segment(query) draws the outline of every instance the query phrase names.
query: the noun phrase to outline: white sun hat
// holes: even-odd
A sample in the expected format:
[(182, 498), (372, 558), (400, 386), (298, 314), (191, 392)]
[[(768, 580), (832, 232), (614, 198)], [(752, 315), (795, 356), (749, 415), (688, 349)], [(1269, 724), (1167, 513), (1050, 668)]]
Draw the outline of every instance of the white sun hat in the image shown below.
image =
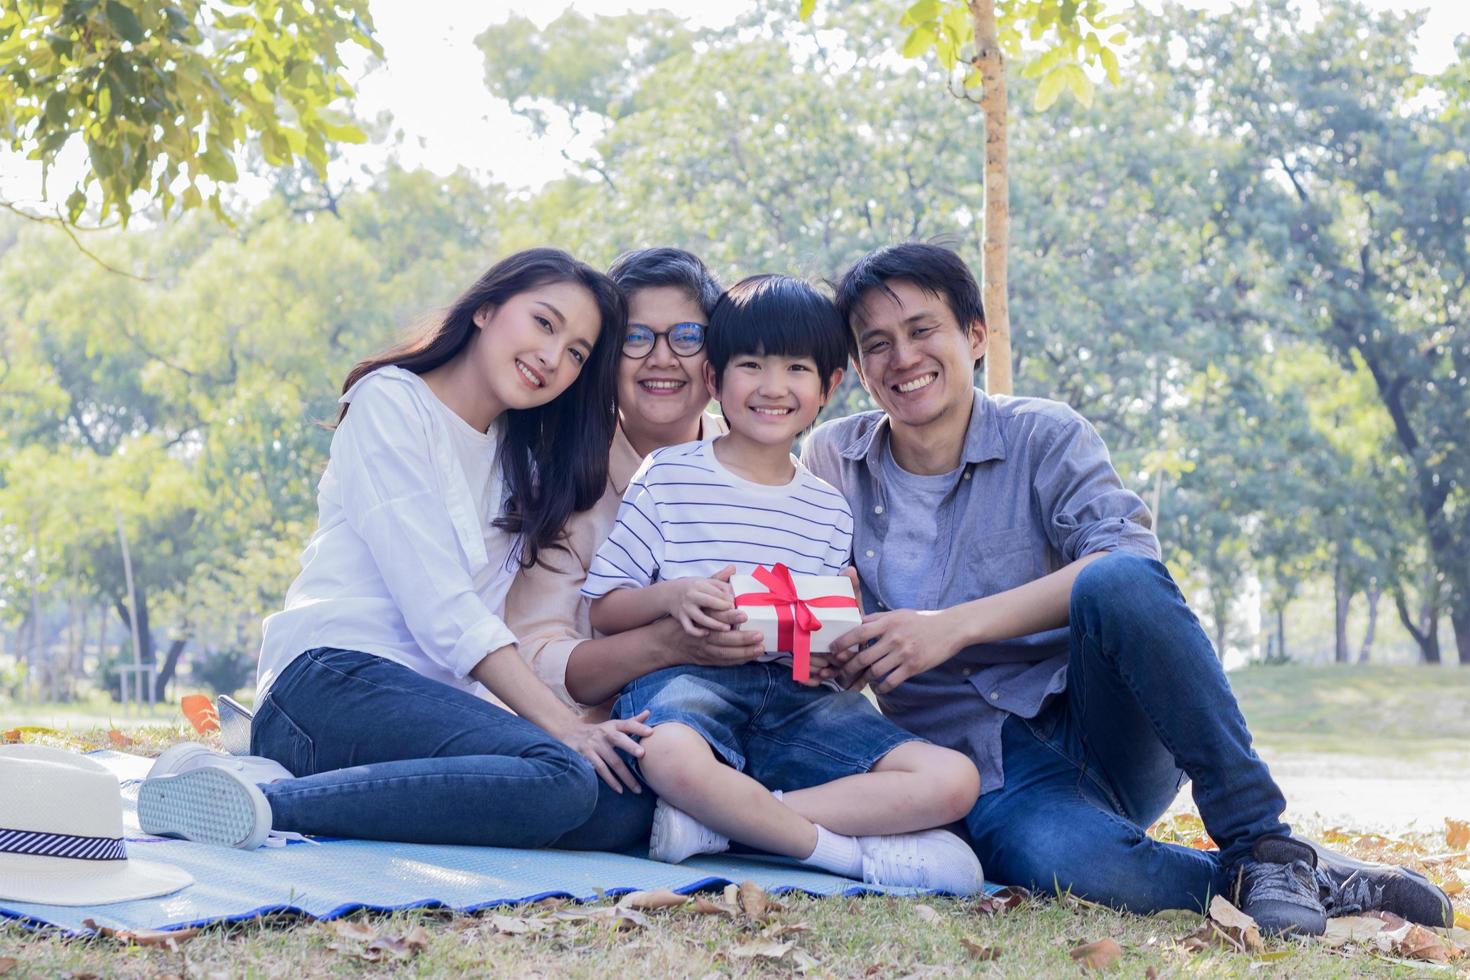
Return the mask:
[(99, 763), (80, 755), (48, 747), (22, 744), (0, 746), (0, 900), (69, 906), (105, 904), (159, 896), (176, 891), (194, 882), (189, 872), (171, 866), (128, 858), (123, 837), (122, 800), (118, 779)]

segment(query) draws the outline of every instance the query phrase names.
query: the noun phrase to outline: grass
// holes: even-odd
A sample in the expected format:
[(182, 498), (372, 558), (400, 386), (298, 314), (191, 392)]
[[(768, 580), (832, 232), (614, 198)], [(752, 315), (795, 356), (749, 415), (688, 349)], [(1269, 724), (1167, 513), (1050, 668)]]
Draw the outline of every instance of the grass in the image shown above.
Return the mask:
[[(1109, 975), (1175, 977), (1207, 975), (1307, 978), (1361, 976), (1470, 976), (1470, 958), (1448, 965), (1401, 961), (1354, 947), (1331, 949), (1316, 943), (1272, 940), (1256, 955), (1216, 948), (1190, 953), (1179, 942), (1204, 920), (1185, 912), (1146, 917), (1119, 914), (1075, 899), (1037, 900), (997, 913), (974, 901), (874, 897), (824, 900), (784, 895), (780, 909), (759, 923), (739, 914), (697, 914), (686, 906), (613, 921), (561, 904), (496, 909), (474, 916), (428, 910), (356, 917), (333, 925), (283, 918), (204, 930), (176, 948), (131, 945), (109, 938), (68, 939), (0, 924), (0, 975), (11, 976), (97, 976), (459, 975), (587, 977), (625, 976), (789, 976), (888, 977), (1079, 975), (1069, 951), (1084, 943), (1111, 937), (1123, 951)], [(1470, 671), (1432, 671), (1415, 668), (1281, 668), (1244, 670), (1231, 676), (1259, 742), (1273, 745), (1316, 739), (1317, 751), (1371, 752), (1381, 742), (1386, 752), (1411, 754), (1426, 743), (1457, 749), (1463, 761), (1470, 734)], [(1365, 857), (1414, 863), (1441, 882), (1470, 882), (1470, 855), (1447, 858), (1444, 835), (1383, 839), (1367, 827), (1331, 839), (1334, 846)], [(176, 714), (166, 722), (127, 728), (128, 750), (152, 755), (181, 736)], [(106, 727), (78, 727), (64, 734), (27, 736), (79, 750), (112, 744)], [(20, 714), (0, 703), (0, 728), (44, 721), (19, 722)], [(1186, 817), (1167, 829), (1188, 842), (1195, 833)], [(1468, 891), (1456, 897), (1457, 912), (1470, 924)], [(609, 916), (611, 901), (593, 906)]]

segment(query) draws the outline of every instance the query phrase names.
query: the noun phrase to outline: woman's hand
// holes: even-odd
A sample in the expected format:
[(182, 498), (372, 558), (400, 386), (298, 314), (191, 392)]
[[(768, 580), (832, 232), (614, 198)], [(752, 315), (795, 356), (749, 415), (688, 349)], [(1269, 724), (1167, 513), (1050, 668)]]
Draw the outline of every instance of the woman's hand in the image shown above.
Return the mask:
[(641, 793), (641, 784), (617, 753), (619, 749), (636, 758), (644, 755), (644, 750), (633, 738), (651, 735), (653, 730), (644, 723), (649, 715), (647, 710), (633, 718), (592, 724), (580, 721), (559, 737), (562, 742), (586, 759), (593, 767), (599, 777), (617, 792), (622, 793), (624, 784), (635, 793)]
[(734, 572), (734, 566), (729, 566), (711, 578), (670, 579), (662, 583), (665, 594), (667, 613), (681, 625), (687, 634), (693, 637), (703, 637), (712, 631), (730, 630), (730, 625), (712, 615), (734, 609), (734, 594), (728, 580)]

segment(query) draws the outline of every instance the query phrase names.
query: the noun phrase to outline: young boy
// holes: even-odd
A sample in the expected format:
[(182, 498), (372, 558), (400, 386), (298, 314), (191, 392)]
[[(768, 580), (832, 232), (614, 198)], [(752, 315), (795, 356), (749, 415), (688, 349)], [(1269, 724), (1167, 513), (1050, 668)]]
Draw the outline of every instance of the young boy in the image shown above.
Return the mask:
[[(793, 682), (789, 658), (768, 657), (732, 666), (679, 666), (657, 671), (629, 684), (613, 707), (617, 719), (649, 713), (640, 770), (660, 799), (651, 838), (650, 856), (671, 862), (728, 848), (730, 840), (871, 883), (935, 888), (970, 895), (984, 886), (979, 863), (960, 838), (935, 828), (964, 817), (979, 795), (978, 771), (962, 754), (925, 742), (885, 719), (861, 694)], [(721, 406), (730, 431), (716, 440), (671, 446), (653, 453), (629, 485), (612, 532), (592, 563), (583, 593), (591, 599), (591, 624), (602, 633), (622, 632), (671, 615), (692, 635), (726, 628), (735, 603), (729, 577), (781, 562), (797, 574), (839, 575), (849, 564), (853, 515), (843, 498), (790, 456), (794, 438), (810, 427), (842, 376), (851, 341), (836, 308), (805, 281), (768, 274), (743, 280), (722, 297), (710, 317), (704, 381)]]

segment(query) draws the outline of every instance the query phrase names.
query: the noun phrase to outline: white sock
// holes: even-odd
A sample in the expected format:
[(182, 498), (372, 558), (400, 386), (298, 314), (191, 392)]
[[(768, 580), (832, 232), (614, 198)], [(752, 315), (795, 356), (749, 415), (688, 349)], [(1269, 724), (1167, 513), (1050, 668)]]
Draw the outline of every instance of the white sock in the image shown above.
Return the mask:
[(862, 876), (862, 852), (857, 838), (832, 832), (816, 824), (817, 842), (811, 854), (802, 860), (803, 862), (846, 877), (857, 878)]

